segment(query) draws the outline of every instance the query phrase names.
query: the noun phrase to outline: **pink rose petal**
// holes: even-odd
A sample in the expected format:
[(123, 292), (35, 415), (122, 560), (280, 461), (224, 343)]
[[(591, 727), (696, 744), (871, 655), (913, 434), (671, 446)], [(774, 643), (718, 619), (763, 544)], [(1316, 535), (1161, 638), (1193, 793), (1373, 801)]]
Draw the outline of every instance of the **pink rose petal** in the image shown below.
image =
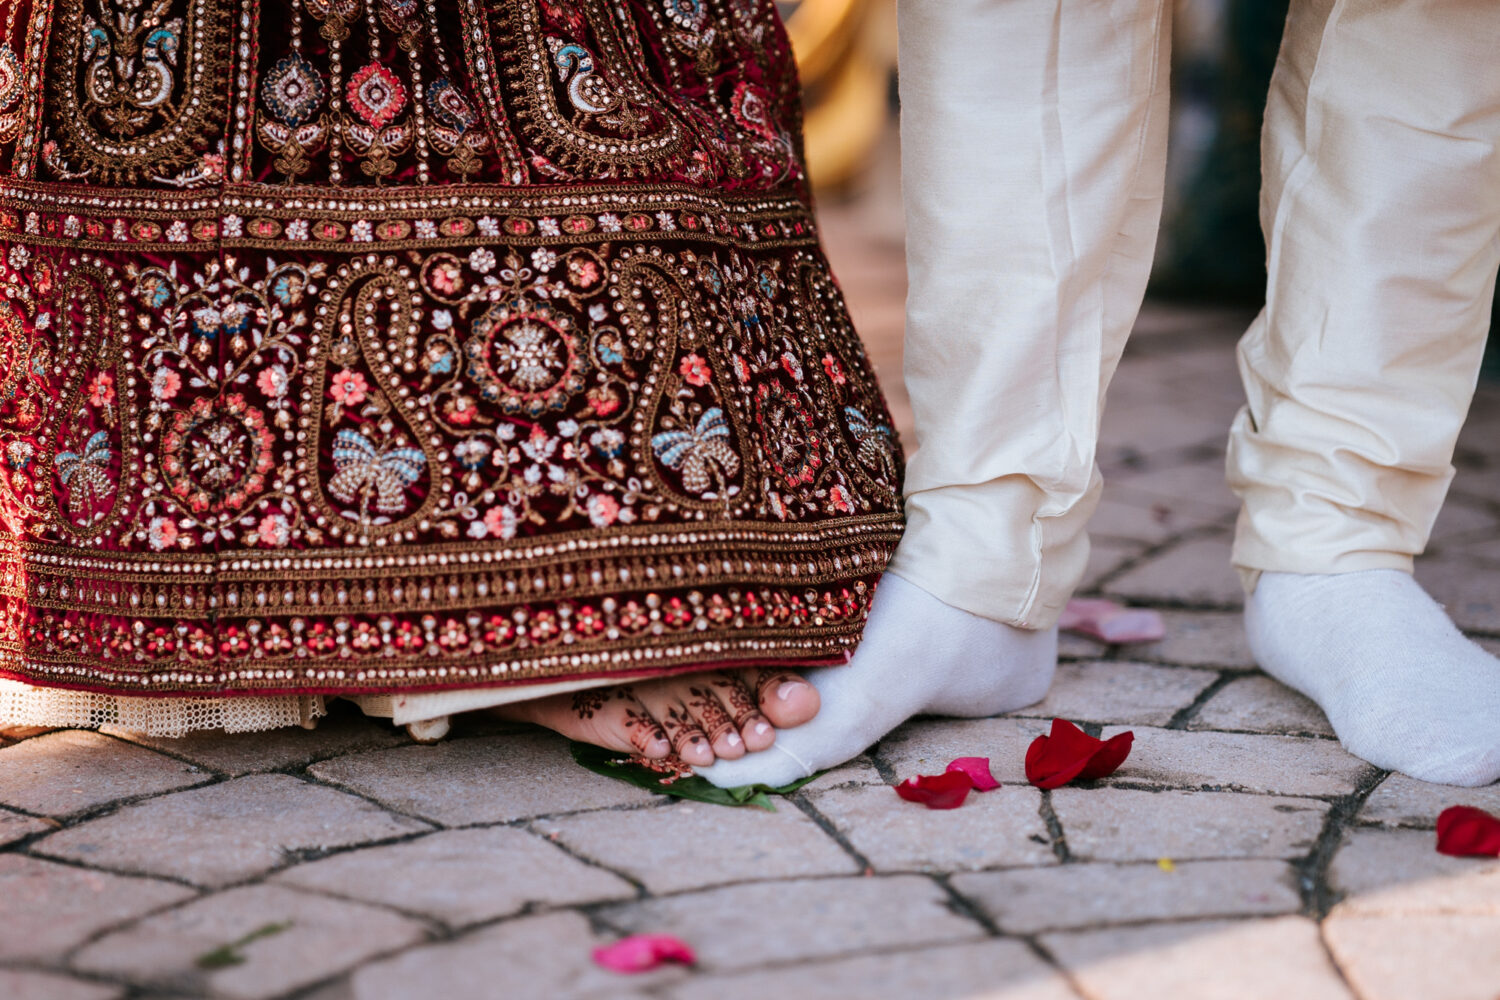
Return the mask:
[(1152, 610), (1126, 608), (1112, 601), (1101, 599), (1077, 599), (1069, 602), (1059, 621), (1059, 628), (1112, 644), (1157, 641), (1165, 636), (1165, 627), (1160, 615)]
[(993, 777), (990, 768), (989, 758), (983, 757), (964, 757), (953, 760), (946, 769), (947, 772), (960, 772), (965, 774), (971, 779), (974, 789), (981, 792), (992, 790), (1000, 787), (1000, 783)]
[(663, 934), (640, 934), (626, 937), (609, 945), (596, 948), (592, 953), (593, 960), (597, 965), (618, 973), (631, 974), (649, 971), (667, 962), (675, 962), (687, 965), (695, 965), (696, 957), (691, 947), (675, 936)]

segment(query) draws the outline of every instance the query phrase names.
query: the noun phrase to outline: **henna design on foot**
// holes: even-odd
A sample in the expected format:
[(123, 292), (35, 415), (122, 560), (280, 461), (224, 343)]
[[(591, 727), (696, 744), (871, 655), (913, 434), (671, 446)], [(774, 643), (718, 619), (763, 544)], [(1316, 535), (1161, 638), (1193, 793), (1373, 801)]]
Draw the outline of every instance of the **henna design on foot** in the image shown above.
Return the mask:
[(711, 687), (693, 687), (688, 689), (691, 699), (688, 703), (711, 744), (716, 743), (719, 739), (737, 731), (736, 723), (725, 709)]
[(580, 720), (589, 720), (611, 700), (612, 694), (608, 689), (591, 689), (575, 693), (572, 697), (572, 710)]
[(742, 731), (761, 714), (758, 703), (750, 690), (738, 676), (727, 674), (720, 674), (710, 683), (720, 694), (720, 699), (727, 707), (735, 727)]
[(625, 715), (625, 727), (629, 741), (643, 756), (653, 743), (667, 741), (667, 735), (655, 719), (645, 712), (627, 708)]
[(674, 750), (679, 756), (683, 756), (688, 749), (702, 747), (706, 738), (705, 734), (684, 706), (672, 706), (661, 721)]

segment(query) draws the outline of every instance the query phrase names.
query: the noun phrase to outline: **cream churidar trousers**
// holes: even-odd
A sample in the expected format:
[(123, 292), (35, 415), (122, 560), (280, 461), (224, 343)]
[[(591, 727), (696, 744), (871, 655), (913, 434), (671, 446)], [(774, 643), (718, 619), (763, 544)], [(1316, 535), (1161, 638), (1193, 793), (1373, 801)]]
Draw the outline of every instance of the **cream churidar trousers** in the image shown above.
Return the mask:
[[(901, 0), (901, 98), (910, 277), (905, 372), (915, 411), (917, 446), (908, 469), (908, 531), (891, 569), (952, 605), (994, 620), (1035, 629), (1052, 625), (1081, 576), (1088, 552), (1085, 526), (1101, 491), (1094, 453), (1104, 394), (1140, 305), (1153, 253), (1164, 184), (1170, 11), (1164, 0)], [(1452, 476), (1451, 454), (1477, 378), (1500, 255), (1500, 3), (1494, 0), (1294, 0), (1271, 88), (1263, 137), (1262, 219), (1269, 247), (1268, 303), (1241, 343), (1240, 358), (1249, 404), (1234, 423), (1228, 477), (1243, 501), (1233, 560), (1250, 577), (1261, 569), (1314, 574), (1409, 566), (1423, 546)]]

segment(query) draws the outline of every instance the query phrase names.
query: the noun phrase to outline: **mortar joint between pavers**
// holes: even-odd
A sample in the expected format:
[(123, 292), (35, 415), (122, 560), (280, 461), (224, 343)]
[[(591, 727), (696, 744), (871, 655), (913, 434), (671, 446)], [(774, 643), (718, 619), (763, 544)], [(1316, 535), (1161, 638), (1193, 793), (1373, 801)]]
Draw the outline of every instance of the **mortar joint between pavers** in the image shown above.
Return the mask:
[(1240, 675), (1225, 671), (1219, 671), (1217, 676), (1187, 705), (1177, 711), (1163, 728), (1170, 730), (1186, 730), (1187, 726), (1210, 700)]
[(1310, 852), (1303, 858), (1292, 861), (1294, 871), (1298, 873), (1298, 887), (1303, 903), (1303, 914), (1320, 923), (1338, 900), (1327, 880), (1328, 870), (1345, 834), (1374, 790), (1391, 772), (1370, 765), (1352, 793), (1332, 800), (1321, 831)]
[(1058, 974), (1064, 980), (1074, 996), (1094, 1000), (1093, 996), (1086, 992), (1071, 970), (1052, 953), (1040, 939), (1040, 934), (1014, 936), (1015, 939), (1021, 941), (1035, 956)]
[[(1141, 551), (1129, 557), (1094, 581), (1087, 594), (1102, 596), (1108, 586), (1134, 569), (1181, 545), (1204, 538), (1223, 535), (1226, 525), (1216, 522), (1190, 526), (1153, 544), (1147, 543)], [(1220, 611), (1241, 609), (1214, 605), (1193, 604), (1158, 597), (1140, 600), (1141, 605), (1147, 605), (1175, 610), (1205, 610)]]
[(987, 913), (952, 885), (951, 880), (951, 873), (931, 873), (927, 876), (941, 889), (947, 898), (947, 907), (956, 915), (979, 924), (989, 936), (997, 938), (1009, 937)]
[(560, 834), (547, 833), (538, 828), (537, 824), (548, 822), (547, 818), (538, 818), (519, 822), (517, 827), (584, 865), (614, 876), (630, 884), (636, 891), (637, 901), (652, 897), (645, 883), (629, 873), (582, 853), (566, 842)]
[(839, 830), (835, 824), (819, 811), (809, 798), (798, 791), (787, 797), (797, 808), (810, 818), (815, 825), (838, 844), (849, 857), (856, 862), (863, 874), (869, 875), (874, 873), (875, 868), (868, 858), (854, 846), (850, 840)]
[[(348, 895), (326, 889), (278, 880), (272, 884), (277, 888), (307, 896), (335, 900), (386, 911), (421, 924), (429, 935), (428, 939), (417, 944), (430, 944), (456, 937), (460, 932), (436, 918), (418, 911), (410, 910), (386, 901)], [(216, 891), (215, 896), (232, 888), (242, 888), (269, 883), (264, 875)]]
[(309, 785), (320, 787), (356, 798), (376, 807), (383, 812), (417, 822), (436, 830), (449, 829), (441, 820), (404, 810), (376, 797), (349, 786), (323, 779), (305, 770), (301, 773), (289, 773), (288, 776), (295, 778)]
[(1066, 835), (1060, 819), (1056, 813), (1052, 803), (1051, 791), (1043, 789), (1041, 793), (1041, 798), (1038, 811), (1047, 829), (1053, 853), (1061, 864), (1067, 864), (1075, 862), (1066, 840)]

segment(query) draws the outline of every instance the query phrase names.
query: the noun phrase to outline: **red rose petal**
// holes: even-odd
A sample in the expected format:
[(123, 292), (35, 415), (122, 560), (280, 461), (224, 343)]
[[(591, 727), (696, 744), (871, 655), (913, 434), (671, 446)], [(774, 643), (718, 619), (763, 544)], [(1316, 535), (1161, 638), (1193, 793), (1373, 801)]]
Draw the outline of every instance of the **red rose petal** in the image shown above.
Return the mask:
[(964, 757), (953, 760), (946, 769), (947, 772), (961, 772), (969, 777), (975, 790), (983, 792), (999, 788), (1001, 784), (991, 774), (989, 758), (984, 757)]
[(975, 787), (972, 778), (963, 771), (948, 771), (940, 775), (915, 777), (896, 785), (896, 793), (905, 800), (924, 804), (931, 809), (953, 809), (962, 805), (970, 791)]
[(1444, 810), (1437, 819), (1437, 849), (1439, 853), (1455, 856), (1469, 856), (1500, 857), (1500, 818), (1480, 809), (1466, 806), (1453, 806)]
[(1126, 731), (1104, 741), (1085, 766), (1079, 773), (1078, 777), (1085, 780), (1092, 780), (1109, 776), (1115, 772), (1127, 758), (1133, 746), (1133, 731)]
[(615, 972), (630, 974), (648, 971), (668, 962), (675, 962), (687, 965), (695, 965), (696, 957), (691, 947), (675, 936), (662, 934), (641, 934), (626, 937), (612, 944), (596, 948), (592, 953), (593, 960), (597, 965)]
[(1066, 720), (1054, 719), (1050, 734), (1037, 737), (1028, 749), (1025, 764), (1026, 777), (1034, 786), (1045, 789), (1058, 788), (1077, 778), (1096, 779), (1112, 774), (1127, 758), (1133, 743), (1133, 732), (1121, 733), (1106, 742), (1090, 736)]

